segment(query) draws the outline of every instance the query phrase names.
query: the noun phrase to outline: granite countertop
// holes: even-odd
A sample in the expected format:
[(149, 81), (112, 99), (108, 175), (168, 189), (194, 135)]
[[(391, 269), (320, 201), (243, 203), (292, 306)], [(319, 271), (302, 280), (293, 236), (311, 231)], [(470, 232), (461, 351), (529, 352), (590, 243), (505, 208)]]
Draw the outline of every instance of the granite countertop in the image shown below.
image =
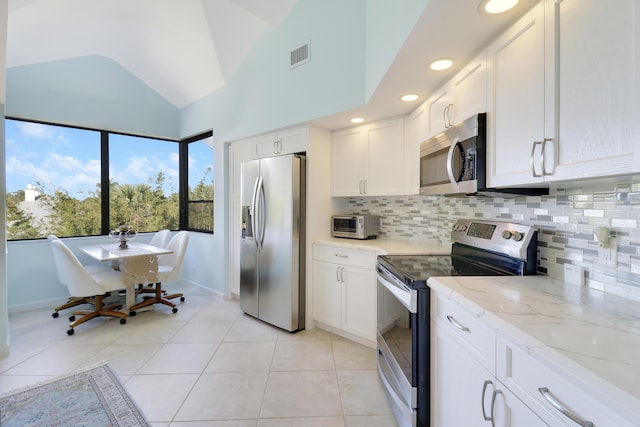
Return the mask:
[(317, 244), (337, 246), (353, 249), (372, 251), (379, 255), (432, 255), (449, 254), (451, 250), (451, 246), (444, 246), (431, 243), (401, 240), (379, 239), (364, 240), (340, 238), (327, 238), (313, 241)]
[(581, 387), (592, 391), (600, 398), (640, 419), (640, 303), (583, 286), (572, 285), (544, 276), (525, 276), (521, 277), (435, 277), (429, 279), (429, 286), (439, 294), (470, 311), (522, 346), (531, 356), (560, 371)]

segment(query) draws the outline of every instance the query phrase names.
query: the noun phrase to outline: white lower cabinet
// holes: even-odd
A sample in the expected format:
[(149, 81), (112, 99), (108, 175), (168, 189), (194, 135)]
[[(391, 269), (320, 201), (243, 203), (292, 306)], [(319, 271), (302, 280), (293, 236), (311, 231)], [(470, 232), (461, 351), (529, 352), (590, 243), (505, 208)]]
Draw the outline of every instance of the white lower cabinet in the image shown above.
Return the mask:
[(498, 336), (497, 347), (497, 377), (531, 407), (550, 425), (557, 426), (622, 427), (638, 426), (639, 420), (630, 420), (623, 415), (624, 408), (615, 406), (618, 402), (606, 402), (590, 393), (585, 385), (589, 382), (587, 378), (577, 379), (583, 381), (582, 385), (537, 360), (520, 346), (501, 336)]
[(376, 282), (375, 269), (376, 255), (372, 252), (354, 250), (322, 245), (314, 245), (313, 256), (313, 318), (322, 325), (331, 327), (335, 333), (345, 332), (349, 337), (359, 337), (370, 343), (376, 342)]
[(494, 361), (496, 337), (495, 331), (459, 307), (441, 298), (437, 298), (432, 306), (431, 403), (431, 427), (465, 426), (518, 427), (533, 427), (548, 425), (496, 378)]

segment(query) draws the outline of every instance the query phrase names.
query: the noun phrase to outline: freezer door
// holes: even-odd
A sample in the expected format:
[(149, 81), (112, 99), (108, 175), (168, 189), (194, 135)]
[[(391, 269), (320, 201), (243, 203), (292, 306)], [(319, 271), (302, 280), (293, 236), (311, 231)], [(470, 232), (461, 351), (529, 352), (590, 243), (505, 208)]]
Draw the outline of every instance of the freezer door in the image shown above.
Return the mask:
[(300, 303), (304, 281), (300, 274), (301, 250), (301, 226), (303, 222), (304, 204), (304, 177), (303, 159), (293, 156), (279, 156), (261, 160), (260, 170), (263, 194), (260, 198), (260, 223), (264, 222), (264, 229), (260, 231), (261, 241), (261, 249), (258, 255), (259, 263), (259, 318), (283, 329), (293, 331), (303, 327), (299, 322), (302, 316)]
[(259, 313), (258, 308), (258, 291), (259, 287), (258, 278), (258, 254), (254, 228), (256, 211), (254, 206), (256, 197), (256, 191), (259, 175), (259, 159), (254, 161), (244, 162), (241, 165), (241, 190), (242, 232), (240, 246), (240, 307), (244, 312), (258, 318)]

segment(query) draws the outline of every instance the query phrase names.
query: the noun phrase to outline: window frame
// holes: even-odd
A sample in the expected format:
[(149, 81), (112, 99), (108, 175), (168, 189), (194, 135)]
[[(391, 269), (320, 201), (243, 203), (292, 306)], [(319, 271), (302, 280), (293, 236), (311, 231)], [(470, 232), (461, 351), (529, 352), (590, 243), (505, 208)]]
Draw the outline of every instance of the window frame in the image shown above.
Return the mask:
[[(180, 229), (190, 231), (210, 234), (214, 234), (215, 226), (212, 221), (212, 230), (205, 230), (192, 227), (189, 226), (189, 203), (210, 203), (214, 204), (214, 200), (189, 201), (189, 171), (188, 166), (189, 162), (188, 151), (189, 144), (200, 141), (213, 136), (213, 131), (210, 130), (181, 140), (179, 150), (179, 199), (180, 213), (179, 217), (180, 225)], [(215, 185), (214, 187), (214, 195), (215, 193)]]
[[(185, 139), (176, 139), (135, 134), (88, 127), (36, 120), (12, 116), (4, 116), (4, 120), (10, 120), (52, 126), (99, 132), (100, 136), (100, 157), (101, 169), (100, 173), (101, 197), (101, 236), (108, 235), (111, 229), (110, 224), (110, 188), (109, 165), (109, 135), (121, 135), (160, 141), (174, 142), (178, 144), (179, 162), (178, 194), (179, 202), (179, 230), (185, 230), (213, 234), (213, 230), (201, 230), (188, 228), (187, 208), (188, 204), (188, 144), (213, 136), (213, 130), (207, 131)], [(96, 235), (82, 235), (80, 236), (64, 236), (67, 237), (91, 237)], [(10, 241), (35, 240), (39, 239), (13, 239)]]

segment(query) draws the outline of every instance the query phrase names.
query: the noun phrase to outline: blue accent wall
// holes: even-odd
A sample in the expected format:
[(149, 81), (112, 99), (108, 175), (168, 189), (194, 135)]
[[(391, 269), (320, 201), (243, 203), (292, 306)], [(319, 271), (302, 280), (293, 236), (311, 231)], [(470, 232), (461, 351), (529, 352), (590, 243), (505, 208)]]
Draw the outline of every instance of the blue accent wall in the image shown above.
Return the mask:
[(176, 139), (179, 135), (179, 110), (156, 92), (113, 60), (100, 56), (95, 55), (9, 68), (7, 72), (7, 91), (6, 112), (7, 116), (101, 129), (105, 129), (141, 135)]

